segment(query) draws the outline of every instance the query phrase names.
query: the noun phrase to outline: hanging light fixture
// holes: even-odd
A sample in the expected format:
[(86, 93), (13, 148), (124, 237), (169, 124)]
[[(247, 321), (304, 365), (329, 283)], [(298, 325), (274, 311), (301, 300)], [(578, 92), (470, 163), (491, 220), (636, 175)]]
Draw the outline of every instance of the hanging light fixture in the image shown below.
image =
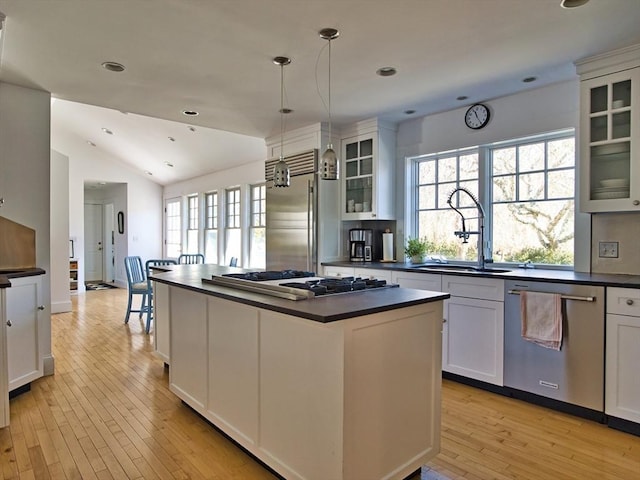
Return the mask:
[(284, 115), (292, 112), (292, 109), (284, 109), (284, 66), (291, 64), (291, 59), (287, 57), (279, 56), (273, 59), (274, 64), (281, 66), (281, 101), (280, 105), (281, 133), (280, 157), (274, 168), (274, 172), (273, 174), (275, 187), (290, 187), (290, 171), (288, 166), (284, 159), (284, 150), (283, 146), (284, 142)]
[(339, 161), (332, 144), (332, 128), (331, 105), (331, 41), (339, 37), (339, 30), (332, 28), (325, 28), (320, 30), (319, 34), (322, 39), (328, 40), (328, 100), (329, 128), (329, 139), (327, 148), (321, 156), (320, 175), (321, 179), (328, 180), (337, 180), (339, 177)]

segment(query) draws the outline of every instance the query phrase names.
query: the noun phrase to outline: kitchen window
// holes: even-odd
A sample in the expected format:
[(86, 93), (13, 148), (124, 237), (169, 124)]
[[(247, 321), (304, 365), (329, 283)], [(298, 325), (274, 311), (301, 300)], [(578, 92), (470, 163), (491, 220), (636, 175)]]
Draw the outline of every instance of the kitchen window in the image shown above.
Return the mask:
[(177, 258), (182, 253), (181, 230), (181, 198), (175, 198), (173, 199), (167, 199), (165, 203), (165, 256), (168, 258)]
[[(478, 261), (477, 235), (472, 235), (466, 244), (453, 234), (462, 229), (461, 218), (446, 202), (457, 187), (464, 187), (476, 196), (485, 210), (485, 241), (487, 258), (503, 263), (526, 263), (567, 266), (573, 265), (575, 173), (575, 137), (573, 129), (549, 134), (410, 158), (413, 215), (411, 236), (426, 239), (431, 255), (440, 255), (452, 260)], [(478, 231), (478, 212), (469, 196), (456, 194), (451, 199), (452, 203), (464, 215), (466, 231)]]
[(209, 192), (205, 194), (205, 230), (204, 234), (206, 263), (218, 263), (218, 192)]
[(199, 253), (198, 240), (199, 233), (198, 226), (199, 225), (198, 218), (199, 220), (198, 214), (199, 210), (198, 205), (198, 195), (189, 195), (187, 199), (188, 219), (187, 224), (187, 238), (186, 253), (191, 254)]
[(265, 184), (251, 186), (251, 210), (250, 214), (251, 218), (250, 231), (250, 254), (249, 259), (251, 268), (265, 268), (266, 264), (266, 188)]
[(226, 248), (225, 255), (225, 261), (228, 265), (232, 257), (238, 258), (238, 266), (242, 265), (241, 256), (242, 247), (241, 212), (241, 190), (239, 186), (238, 188), (227, 189), (225, 192), (226, 201), (225, 202), (226, 220), (225, 227), (225, 244)]

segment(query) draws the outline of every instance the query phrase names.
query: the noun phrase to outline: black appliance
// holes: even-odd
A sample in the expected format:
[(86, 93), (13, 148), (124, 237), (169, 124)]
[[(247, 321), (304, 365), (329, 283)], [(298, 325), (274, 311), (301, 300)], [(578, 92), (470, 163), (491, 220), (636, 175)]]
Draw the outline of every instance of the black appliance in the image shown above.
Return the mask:
[(349, 230), (349, 257), (350, 261), (358, 262), (371, 261), (373, 260), (373, 231), (370, 229), (355, 228)]

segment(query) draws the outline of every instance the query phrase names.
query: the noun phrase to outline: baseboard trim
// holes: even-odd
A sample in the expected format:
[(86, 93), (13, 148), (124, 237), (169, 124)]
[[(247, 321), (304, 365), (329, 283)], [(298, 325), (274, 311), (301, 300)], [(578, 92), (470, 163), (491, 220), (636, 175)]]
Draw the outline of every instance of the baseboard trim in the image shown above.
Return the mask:
[(70, 301), (56, 302), (51, 303), (51, 314), (64, 313), (73, 311), (72, 310), (72, 302), (69, 300)]
[(43, 374), (44, 376), (53, 375), (55, 372), (55, 360), (53, 354), (46, 356), (43, 359)]

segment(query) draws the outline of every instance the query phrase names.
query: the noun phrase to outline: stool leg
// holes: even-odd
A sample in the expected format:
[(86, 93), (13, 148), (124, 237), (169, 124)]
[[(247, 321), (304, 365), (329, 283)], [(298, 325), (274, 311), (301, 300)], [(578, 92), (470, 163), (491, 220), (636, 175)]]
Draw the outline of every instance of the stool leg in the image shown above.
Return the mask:
[(139, 313), (139, 318), (142, 318), (143, 312), (145, 311), (145, 307), (147, 295), (145, 294), (143, 294)]
[(131, 312), (132, 300), (132, 296), (133, 296), (131, 292), (129, 292), (127, 310), (124, 323), (127, 324), (129, 320), (129, 317)]

